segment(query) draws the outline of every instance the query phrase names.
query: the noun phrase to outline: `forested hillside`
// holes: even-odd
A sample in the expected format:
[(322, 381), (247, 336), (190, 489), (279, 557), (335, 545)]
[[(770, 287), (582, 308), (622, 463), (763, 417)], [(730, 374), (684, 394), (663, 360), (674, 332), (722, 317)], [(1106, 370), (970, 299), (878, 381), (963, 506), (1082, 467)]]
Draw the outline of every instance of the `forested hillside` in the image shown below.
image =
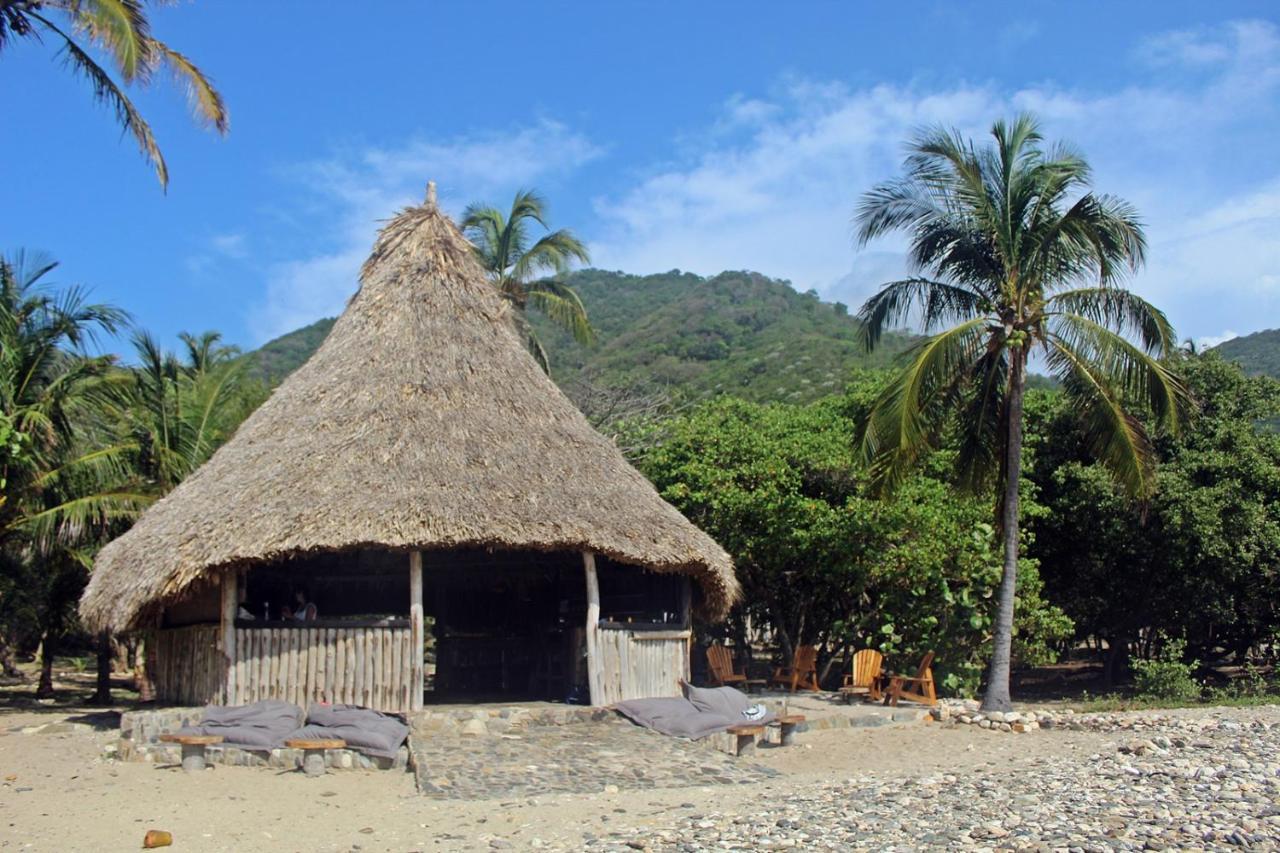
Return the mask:
[[(709, 278), (677, 271), (645, 277), (590, 269), (571, 274), (567, 281), (581, 296), (599, 340), (592, 346), (582, 348), (536, 313), (529, 316), (550, 357), (554, 376), (563, 386), (583, 380), (609, 388), (655, 388), (699, 398), (725, 392), (748, 400), (806, 402), (839, 391), (851, 366), (882, 366), (907, 345), (906, 336), (893, 336), (873, 354), (867, 355), (857, 338), (857, 324), (844, 305), (821, 302), (815, 294), (800, 294), (786, 283), (749, 272), (728, 272)], [(272, 341), (250, 355), (262, 377), (275, 382), (300, 365), (319, 345), (334, 321), (322, 320)]]
[(1270, 329), (1228, 340), (1214, 349), (1226, 359), (1240, 364), (1248, 375), (1266, 375), (1280, 379), (1280, 329)]

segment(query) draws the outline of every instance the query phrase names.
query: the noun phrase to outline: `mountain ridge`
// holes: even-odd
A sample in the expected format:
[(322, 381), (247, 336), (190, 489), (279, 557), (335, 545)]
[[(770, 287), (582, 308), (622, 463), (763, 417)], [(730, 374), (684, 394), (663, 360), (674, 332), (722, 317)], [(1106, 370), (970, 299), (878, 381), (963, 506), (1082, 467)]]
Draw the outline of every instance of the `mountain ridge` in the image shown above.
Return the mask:
[[(822, 302), (815, 292), (799, 293), (789, 283), (748, 271), (727, 271), (708, 278), (677, 270), (645, 276), (593, 269), (572, 272), (564, 279), (581, 297), (598, 337), (595, 346), (583, 347), (540, 315), (530, 313), (530, 321), (548, 353), (553, 377), (563, 388), (583, 383), (615, 389), (663, 389), (692, 399), (726, 393), (757, 401), (805, 402), (839, 391), (852, 367), (884, 367), (914, 339), (903, 333), (888, 333), (876, 351), (868, 354), (860, 338), (860, 325), (843, 304)], [(256, 375), (273, 384), (302, 364), (321, 343), (335, 320), (326, 318), (279, 337), (244, 355)]]

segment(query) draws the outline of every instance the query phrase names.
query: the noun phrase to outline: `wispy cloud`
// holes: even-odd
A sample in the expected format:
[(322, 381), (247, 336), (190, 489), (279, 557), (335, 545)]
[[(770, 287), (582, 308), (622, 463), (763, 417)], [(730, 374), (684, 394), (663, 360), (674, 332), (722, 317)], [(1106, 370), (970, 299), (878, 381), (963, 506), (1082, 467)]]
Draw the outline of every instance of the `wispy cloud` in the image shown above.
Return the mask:
[(565, 175), (601, 155), (603, 150), (585, 136), (556, 121), (546, 120), (505, 132), (486, 132), (443, 140), (414, 140), (396, 147), (366, 147), (288, 169), (287, 177), (303, 197), (298, 206), (310, 209), (309, 220), (319, 223), (325, 248), (302, 257), (280, 261), (266, 267), (264, 299), (251, 310), (251, 329), (257, 341), (265, 340), (325, 316), (338, 313), (356, 289), (358, 269), (369, 250), (380, 222), (402, 207), (421, 201), (427, 180), (437, 179), (441, 205), (455, 213), (470, 201), (533, 182)]
[(1229, 340), (1239, 337), (1239, 333), (1232, 330), (1227, 330), (1218, 335), (1200, 336), (1196, 341), (1197, 345), (1201, 350), (1213, 348)]
[[(651, 273), (675, 267), (708, 274), (727, 268), (753, 268), (857, 306), (880, 283), (904, 272), (901, 244), (888, 239), (858, 252), (853, 245), (851, 218), (860, 192), (899, 171), (903, 143), (921, 124), (950, 124), (971, 135), (983, 134), (995, 117), (1026, 109), (1041, 115), (1049, 136), (1079, 143), (1096, 168), (1097, 188), (1129, 198), (1147, 215), (1153, 251), (1150, 265), (1133, 287), (1159, 299), (1190, 332), (1224, 327), (1248, 299), (1280, 297), (1276, 233), (1280, 233), (1280, 165), (1254, 159), (1249, 180), (1241, 180), (1221, 154), (1236, 130), (1251, 123), (1274, 128), (1274, 95), (1280, 88), (1280, 39), (1274, 24), (1243, 21), (1216, 29), (1172, 34), (1145, 42), (1139, 51), (1144, 63), (1196, 63), (1209, 73), (1175, 83), (1159, 72), (1114, 90), (1082, 91), (1050, 83), (1005, 92), (991, 85), (956, 85), (942, 90), (888, 85), (856, 89), (831, 81), (789, 80), (767, 99), (737, 96), (729, 101), (702, 148), (677, 165), (656, 170), (632, 188), (594, 201), (603, 226), (592, 248), (597, 265)], [(1206, 312), (1205, 297), (1208, 288), (1225, 288), (1233, 294)], [(726, 137), (725, 127), (741, 129)]]
[[(645, 162), (622, 164), (636, 179), (591, 201), (597, 221), (585, 226), (596, 266), (641, 273), (680, 268), (706, 274), (748, 267), (856, 306), (881, 283), (904, 272), (902, 244), (889, 238), (864, 248), (854, 246), (851, 219), (860, 192), (899, 172), (904, 142), (921, 125), (945, 124), (975, 136), (985, 133), (993, 118), (1026, 109), (1041, 115), (1048, 135), (1079, 144), (1096, 168), (1096, 188), (1128, 198), (1147, 216), (1151, 249), (1149, 265), (1132, 286), (1166, 308), (1183, 334), (1215, 339), (1217, 331), (1266, 324), (1280, 304), (1280, 165), (1251, 153), (1271, 144), (1280, 118), (1280, 31), (1268, 21), (1241, 21), (1220, 26), (1154, 35), (1133, 47), (1133, 76), (1113, 86), (1083, 89), (1050, 81), (1014, 89), (961, 81), (949, 86), (881, 85), (854, 87), (835, 81), (788, 76), (767, 92), (737, 93), (701, 128), (672, 128), (675, 151), (654, 151)], [(381, 218), (420, 198), (427, 178), (438, 180), (443, 205), (456, 212), (464, 203), (533, 183), (555, 183), (603, 154), (603, 146), (584, 131), (550, 120), (508, 130), (351, 149), (288, 171), (297, 195), (290, 210), (317, 249), (265, 265), (265, 296), (252, 310), (254, 332), (260, 340), (339, 310), (356, 288), (356, 273)], [(1002, 37), (1014, 43), (1040, 37), (1034, 26), (1014, 26)]]

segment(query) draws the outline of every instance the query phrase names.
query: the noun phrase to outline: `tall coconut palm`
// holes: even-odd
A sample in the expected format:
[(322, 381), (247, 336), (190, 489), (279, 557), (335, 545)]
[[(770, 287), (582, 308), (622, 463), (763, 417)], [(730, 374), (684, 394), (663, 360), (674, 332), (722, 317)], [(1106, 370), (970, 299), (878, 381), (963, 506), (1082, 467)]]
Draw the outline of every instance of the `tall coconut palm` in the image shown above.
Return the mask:
[(1185, 385), (1159, 360), (1177, 346), (1173, 330), (1163, 312), (1118, 284), (1144, 262), (1145, 238), (1136, 210), (1118, 198), (1088, 192), (1092, 172), (1083, 158), (1063, 144), (1046, 147), (1035, 119), (1025, 115), (992, 126), (992, 143), (979, 147), (953, 130), (923, 131), (910, 146), (903, 177), (877, 186), (864, 196), (854, 216), (861, 245), (888, 232), (906, 232), (913, 276), (885, 284), (859, 311), (868, 345), (875, 346), (885, 329), (915, 318), (929, 335), (909, 353), (909, 363), (872, 405), (861, 428), (861, 453), (877, 482), (890, 488), (954, 426), (959, 441), (956, 468), (959, 483), (970, 489), (996, 487), (1004, 562), (983, 708), (1007, 711), (1019, 544), (1019, 488), (1023, 438), (1023, 398), (1029, 358), (1035, 354), (1058, 379), (1087, 425), (1094, 452), (1135, 496), (1148, 496), (1153, 488), (1154, 447), (1142, 423), (1127, 406), (1144, 406), (1161, 428), (1176, 429), (1187, 411)]
[(530, 224), (535, 223), (550, 231), (546, 221), (546, 201), (533, 190), (517, 192), (509, 214), (486, 204), (472, 204), (465, 210), (462, 225), (464, 233), (475, 246), (478, 257), (502, 296), (516, 308), (516, 320), (531, 350), (544, 369), (549, 372), (549, 363), (545, 350), (523, 316), (526, 309), (533, 308), (567, 331), (580, 343), (589, 344), (595, 339), (585, 308), (575, 291), (554, 277), (532, 280), (539, 273), (564, 274), (574, 259), (589, 264), (589, 251), (570, 230), (563, 229), (548, 233), (530, 245)]
[[(18, 37), (42, 43), (46, 37), (59, 46), (65, 66), (88, 80), (95, 99), (111, 106), (122, 129), (133, 136), (144, 156), (152, 165), (163, 189), (168, 187), (168, 168), (150, 127), (125, 92), (127, 85), (148, 85), (159, 70), (167, 71), (175, 80), (185, 86), (194, 115), (222, 135), (228, 131), (229, 118), (223, 99), (205, 74), (191, 60), (152, 36), (146, 0), (0, 0), (0, 52)], [(118, 75), (120, 83), (90, 54), (89, 46), (103, 52)]]

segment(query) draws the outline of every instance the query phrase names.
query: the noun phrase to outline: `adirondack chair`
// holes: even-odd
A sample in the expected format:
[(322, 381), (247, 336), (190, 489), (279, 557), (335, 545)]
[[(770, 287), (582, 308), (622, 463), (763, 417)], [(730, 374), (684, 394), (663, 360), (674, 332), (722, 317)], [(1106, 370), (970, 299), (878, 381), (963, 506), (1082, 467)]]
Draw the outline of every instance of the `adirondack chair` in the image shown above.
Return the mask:
[(931, 665), (934, 658), (934, 652), (930, 651), (923, 658), (914, 678), (897, 675), (890, 676), (888, 687), (885, 692), (885, 704), (896, 706), (901, 698), (931, 706), (936, 704), (937, 700)]
[(820, 691), (817, 676), (817, 647), (810, 645), (796, 647), (791, 665), (776, 668), (770, 683), (787, 687), (791, 693), (801, 688), (814, 691)]
[(724, 686), (745, 685), (748, 679), (746, 673), (735, 672), (732, 654), (728, 648), (720, 644), (713, 644), (707, 648), (706, 654), (709, 673), (709, 680), (712, 686)]
[(843, 684), (840, 691), (846, 702), (851, 702), (854, 696), (860, 695), (872, 701), (879, 701), (882, 697), (881, 685), (883, 656), (880, 652), (870, 649), (862, 649), (853, 656), (852, 671), (843, 677)]

